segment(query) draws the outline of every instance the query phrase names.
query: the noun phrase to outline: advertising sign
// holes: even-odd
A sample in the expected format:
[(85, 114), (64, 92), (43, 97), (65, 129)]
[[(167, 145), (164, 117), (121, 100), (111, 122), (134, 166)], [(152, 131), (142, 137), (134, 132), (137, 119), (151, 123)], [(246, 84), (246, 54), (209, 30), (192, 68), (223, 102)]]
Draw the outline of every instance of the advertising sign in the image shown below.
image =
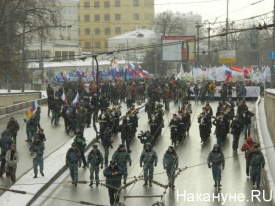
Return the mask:
[(236, 50), (224, 50), (220, 52), (219, 61), (219, 63), (235, 63), (236, 61)]
[(32, 84), (35, 85), (42, 85), (43, 82), (42, 79), (43, 78), (42, 69), (32, 69)]
[[(188, 58), (187, 61), (195, 61), (196, 41), (195, 36), (163, 36), (162, 39), (162, 60), (165, 61), (182, 62), (180, 61), (185, 60), (186, 57), (189, 56), (189, 60)], [(189, 53), (187, 56), (186, 52), (186, 48), (182, 48), (182, 43), (184, 40), (187, 44), (188, 42)]]

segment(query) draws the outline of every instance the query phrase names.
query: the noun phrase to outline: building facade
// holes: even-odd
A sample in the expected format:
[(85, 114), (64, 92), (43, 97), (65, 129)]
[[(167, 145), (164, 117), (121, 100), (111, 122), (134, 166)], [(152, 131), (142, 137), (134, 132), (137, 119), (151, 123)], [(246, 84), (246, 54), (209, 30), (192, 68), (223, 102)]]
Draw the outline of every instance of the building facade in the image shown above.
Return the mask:
[(134, 30), (108, 39), (108, 52), (117, 52), (119, 56), (121, 56), (123, 60), (130, 61), (141, 61), (146, 52), (147, 47), (148, 48), (153, 48), (153, 47), (157, 42), (160, 38), (153, 30), (145, 29), (136, 29)]
[(145, 27), (151, 29), (153, 23), (154, 15), (154, 0), (80, 0), (79, 11), (79, 37), (82, 48), (85, 51), (100, 53), (108, 52), (109, 48), (108, 43), (108, 38), (114, 37), (119, 35), (130, 31), (137, 27), (141, 28)]
[[(46, 38), (42, 38), (38, 35), (33, 38), (30, 44), (27, 44), (27, 54), (30, 61), (40, 60), (42, 55), (44, 61), (61, 60), (73, 60), (81, 54), (81, 48), (79, 42), (78, 19), (78, 14), (79, 0), (59, 0), (62, 17), (62, 21), (61, 25), (53, 28), (50, 36)], [(42, 53), (40, 52), (42, 48)]]

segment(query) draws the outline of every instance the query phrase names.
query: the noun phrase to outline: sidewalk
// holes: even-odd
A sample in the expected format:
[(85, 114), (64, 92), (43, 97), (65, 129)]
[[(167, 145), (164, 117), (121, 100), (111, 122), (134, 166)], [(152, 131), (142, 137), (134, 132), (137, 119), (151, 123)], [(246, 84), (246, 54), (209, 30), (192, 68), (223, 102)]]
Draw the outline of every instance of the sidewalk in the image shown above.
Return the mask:
[[(45, 176), (43, 178), (39, 173), (36, 179), (33, 178), (34, 174), (32, 169), (24, 175), (19, 179), (18, 179), (16, 183), (9, 188), (11, 190), (16, 190), (24, 192), (25, 194), (13, 192), (5, 192), (0, 198), (0, 205), (8, 206), (23, 205), (29, 205), (30, 202), (39, 191), (42, 191), (44, 186), (49, 186), (56, 177), (67, 169), (65, 165), (65, 158), (67, 150), (70, 148), (73, 141), (74, 140), (70, 139), (61, 147), (50, 155), (44, 159), (44, 172)], [(96, 134), (93, 128), (88, 128), (84, 130), (84, 136), (86, 139), (87, 147), (92, 144), (95, 139)], [(122, 116), (126, 113), (127, 109), (125, 105), (122, 110)], [(143, 108), (142, 104), (139, 108)]]
[(267, 126), (265, 111), (264, 104), (264, 98), (259, 97), (258, 101), (256, 103), (256, 123), (257, 127), (258, 139), (262, 149), (262, 151), (264, 155), (266, 163), (265, 168), (263, 174), (263, 178), (265, 179), (265, 183), (267, 187), (267, 192), (268, 194), (271, 189), (273, 194), (272, 205), (274, 206), (275, 204), (275, 186), (274, 181), (275, 183), (275, 165), (274, 161), (275, 159), (275, 151), (274, 146), (269, 133)]

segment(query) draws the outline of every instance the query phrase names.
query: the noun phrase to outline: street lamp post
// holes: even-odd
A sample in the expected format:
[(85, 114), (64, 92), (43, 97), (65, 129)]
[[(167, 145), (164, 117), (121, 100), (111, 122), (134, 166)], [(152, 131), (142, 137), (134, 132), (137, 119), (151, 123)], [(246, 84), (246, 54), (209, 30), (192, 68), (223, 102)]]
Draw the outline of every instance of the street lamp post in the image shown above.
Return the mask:
[(128, 42), (129, 34), (127, 37), (127, 61), (128, 65), (126, 66), (129, 66), (129, 50), (128, 45), (129, 47)]
[(210, 29), (210, 24), (209, 22), (209, 27), (207, 28), (208, 32), (208, 66), (210, 66), (210, 56), (211, 58), (210, 53), (210, 33), (211, 27)]
[(196, 25), (197, 31), (197, 56), (196, 54), (197, 65), (198, 67), (199, 61), (199, 28), (202, 26), (198, 24)]
[(227, 0), (227, 10), (226, 23), (226, 47), (228, 50), (228, 35), (229, 23), (228, 20), (229, 22), (228, 18), (228, 14), (229, 0)]

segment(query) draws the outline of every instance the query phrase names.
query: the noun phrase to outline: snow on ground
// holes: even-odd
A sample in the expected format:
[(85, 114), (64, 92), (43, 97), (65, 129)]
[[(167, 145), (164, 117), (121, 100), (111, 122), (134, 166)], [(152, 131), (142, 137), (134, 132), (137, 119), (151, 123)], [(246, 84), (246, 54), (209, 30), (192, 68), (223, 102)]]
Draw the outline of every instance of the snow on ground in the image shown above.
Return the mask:
[[(44, 172), (45, 176), (43, 178), (39, 172), (38, 174), (38, 178), (33, 178), (34, 173), (32, 169), (23, 176), (13, 185), (8, 189), (15, 190), (26, 191), (26, 194), (23, 194), (11, 192), (5, 192), (0, 198), (0, 205), (10, 206), (21, 205), (27, 205), (28, 203), (39, 190), (55, 176), (65, 164), (65, 158), (67, 150), (71, 147), (73, 141), (72, 139), (67, 142), (60, 148), (44, 159)], [(86, 128), (84, 131), (84, 136), (88, 145), (96, 138), (96, 134), (93, 128)], [(66, 170), (65, 174), (64, 174), (57, 180), (61, 180), (69, 174), (69, 170)], [(123, 107), (122, 112), (123, 116), (126, 113), (127, 109), (126, 107)], [(54, 183), (48, 191), (53, 191), (55, 187)], [(43, 199), (38, 200), (43, 202)]]

